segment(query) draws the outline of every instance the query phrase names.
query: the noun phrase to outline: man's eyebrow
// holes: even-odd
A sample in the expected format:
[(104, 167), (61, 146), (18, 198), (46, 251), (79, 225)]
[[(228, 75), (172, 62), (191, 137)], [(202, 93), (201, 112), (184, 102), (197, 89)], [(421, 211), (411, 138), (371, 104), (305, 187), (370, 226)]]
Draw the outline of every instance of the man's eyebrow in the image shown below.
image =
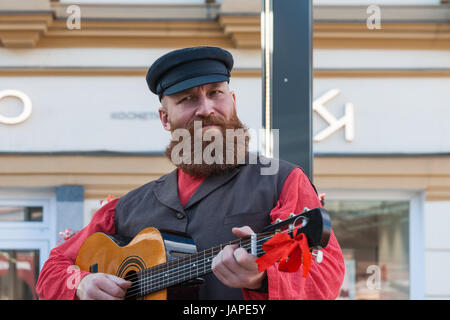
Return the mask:
[(222, 87), (225, 85), (224, 82), (217, 82), (216, 83), (212, 83), (209, 85), (213, 88)]
[(190, 88), (174, 94), (172, 96), (176, 98), (179, 97), (181, 97), (183, 95), (192, 93), (194, 90), (194, 88)]

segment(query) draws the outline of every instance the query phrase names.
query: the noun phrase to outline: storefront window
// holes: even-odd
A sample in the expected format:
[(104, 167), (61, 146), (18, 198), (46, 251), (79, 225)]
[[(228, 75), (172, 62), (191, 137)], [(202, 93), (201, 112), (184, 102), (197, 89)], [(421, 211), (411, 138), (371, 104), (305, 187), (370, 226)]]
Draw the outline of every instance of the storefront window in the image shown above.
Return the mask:
[(333, 229), (343, 251), (346, 268), (346, 274), (339, 298), (360, 300), (365, 299), (381, 299), (385, 300), (400, 299), (408, 299), (410, 286), (409, 279), (409, 201), (334, 201), (328, 200), (325, 205), (331, 216)]
[(35, 287), (39, 271), (39, 250), (0, 250), (0, 300), (36, 300), (37, 296), (35, 291)]
[(43, 207), (34, 207), (12, 206), (0, 206), (0, 222), (7, 222), (30, 221), (38, 221), (42, 222), (43, 216)]

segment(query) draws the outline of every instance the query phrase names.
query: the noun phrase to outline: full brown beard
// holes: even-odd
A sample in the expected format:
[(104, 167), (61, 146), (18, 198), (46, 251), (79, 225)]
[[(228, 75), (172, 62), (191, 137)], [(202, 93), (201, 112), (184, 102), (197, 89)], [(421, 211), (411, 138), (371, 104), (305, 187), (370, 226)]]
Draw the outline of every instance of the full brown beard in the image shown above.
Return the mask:
[[(242, 158), (247, 156), (249, 142), (248, 129), (242, 123), (237, 116), (235, 112), (233, 112), (231, 119), (227, 120), (221, 116), (198, 118), (195, 121), (201, 121), (202, 127), (210, 125), (217, 125), (222, 134), (219, 138), (222, 138), (223, 151), (219, 161), (215, 161), (211, 164), (205, 163), (203, 156), (205, 148), (213, 142), (215, 138), (211, 141), (201, 141), (201, 155), (197, 154), (200, 150), (194, 149), (194, 120), (188, 124), (187, 129), (191, 138), (191, 148), (190, 163), (175, 163), (172, 160), (172, 149), (181, 141), (171, 140), (164, 153), (175, 166), (190, 175), (198, 177), (205, 177), (214, 174), (222, 174), (243, 164)], [(242, 130), (235, 131), (238, 138), (233, 139), (231, 146), (227, 145), (226, 134), (226, 129)], [(233, 148), (234, 159), (226, 159), (227, 149)], [(194, 159), (198, 159), (202, 163), (193, 163)], [(171, 128), (173, 132), (177, 128)], [(200, 135), (203, 136), (204, 132)]]

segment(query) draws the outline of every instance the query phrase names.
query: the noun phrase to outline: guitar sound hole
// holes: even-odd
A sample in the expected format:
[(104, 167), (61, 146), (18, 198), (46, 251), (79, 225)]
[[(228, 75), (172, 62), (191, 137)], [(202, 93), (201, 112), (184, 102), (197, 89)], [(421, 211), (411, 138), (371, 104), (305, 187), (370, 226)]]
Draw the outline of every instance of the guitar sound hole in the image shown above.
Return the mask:
[(139, 292), (140, 288), (139, 284), (135, 282), (139, 281), (138, 280), (138, 276), (136, 271), (130, 271), (125, 275), (124, 279), (132, 282), (131, 286), (128, 288), (127, 293), (125, 297), (125, 300), (136, 300), (137, 298), (137, 293)]
[(134, 271), (130, 271), (125, 275), (124, 279), (130, 281), (134, 282), (135, 281), (138, 279), (137, 272), (133, 270)]

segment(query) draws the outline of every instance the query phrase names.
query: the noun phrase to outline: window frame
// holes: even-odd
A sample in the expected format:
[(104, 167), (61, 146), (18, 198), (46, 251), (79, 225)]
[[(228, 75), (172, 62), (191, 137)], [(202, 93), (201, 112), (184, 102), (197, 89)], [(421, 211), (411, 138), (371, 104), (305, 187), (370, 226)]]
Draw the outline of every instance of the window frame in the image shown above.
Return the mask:
[(8, 228), (12, 229), (23, 228), (44, 228), (48, 227), (49, 223), (49, 216), (48, 211), (50, 206), (48, 199), (22, 199), (6, 200), (0, 198), (0, 207), (8, 206), (15, 207), (42, 207), (42, 221), (0, 221), (0, 228)]
[(8, 188), (0, 188), (0, 206), (39, 206), (43, 208), (43, 217), (42, 221), (28, 221), (0, 222), (0, 249), (16, 250), (23, 249), (39, 249), (40, 271), (45, 261), (49, 258), (50, 249), (56, 246), (57, 239), (56, 228), (56, 191), (52, 189)]

